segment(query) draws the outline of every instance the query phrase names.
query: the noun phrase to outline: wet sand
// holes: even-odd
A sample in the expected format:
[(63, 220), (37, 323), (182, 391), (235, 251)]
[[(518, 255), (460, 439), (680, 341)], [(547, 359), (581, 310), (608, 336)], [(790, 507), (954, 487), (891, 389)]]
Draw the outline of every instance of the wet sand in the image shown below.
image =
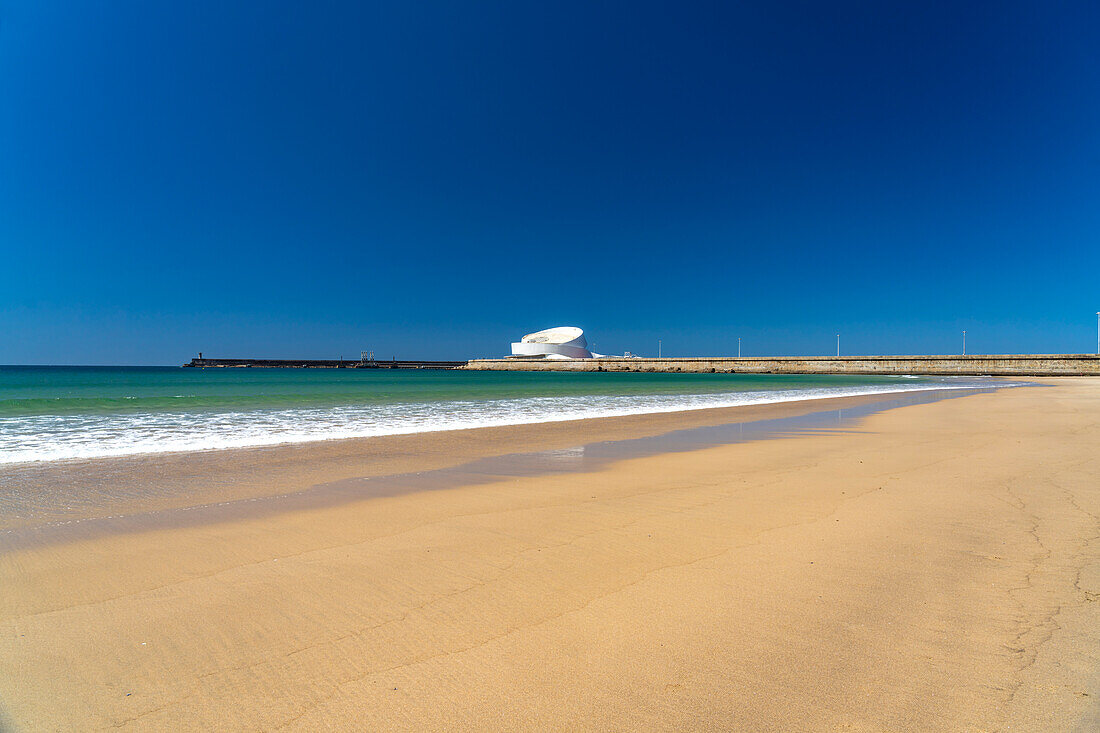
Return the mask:
[[(0, 707), (16, 729), (432, 729), (1072, 730), (1096, 720), (1100, 683), (1100, 379), (1049, 379), (1049, 387), (1019, 388), (905, 407), (870, 415), (848, 430), (628, 458), (585, 471), (464, 481), (460, 487), (398, 493), (176, 526), (91, 535), (6, 551), (0, 561)], [(243, 455), (194, 455), (143, 463), (144, 478), (116, 463), (115, 508), (152, 476), (169, 488), (140, 498), (141, 508), (177, 509), (196, 499), (183, 488), (209, 479), (197, 498), (248, 498), (380, 472), (435, 469), (507, 451), (566, 449), (583, 442), (659, 434), (670, 429), (731, 421), (729, 412), (495, 429), (493, 437), (438, 433), (433, 447), (397, 442), (305, 448)], [(99, 467), (71, 480), (95, 480)]]
[(661, 435), (682, 428), (776, 419), (875, 404), (896, 397), (893, 393), (631, 416), (341, 440), (229, 450), (141, 455), (85, 461), (0, 465), (0, 552), (5, 548), (5, 532), (31, 525), (86, 520), (91, 518), (188, 508), (204, 504), (255, 499), (300, 492), (305, 488), (343, 480), (439, 470), (493, 456), (534, 451), (569, 450), (592, 442), (628, 440)]

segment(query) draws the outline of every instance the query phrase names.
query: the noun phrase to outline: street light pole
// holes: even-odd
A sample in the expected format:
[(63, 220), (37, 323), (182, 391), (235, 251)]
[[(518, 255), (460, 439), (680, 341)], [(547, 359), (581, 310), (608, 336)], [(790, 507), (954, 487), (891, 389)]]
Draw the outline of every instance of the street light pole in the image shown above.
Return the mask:
[(964, 329), (962, 332), (962, 355), (965, 356), (966, 354), (966, 332)]
[(839, 332), (836, 336), (837, 340), (837, 352), (836, 354), (838, 358), (840, 355), (840, 335)]
[[(1100, 318), (1098, 318), (1098, 353), (1100, 353)], [(742, 357), (741, 356), (741, 337), (738, 337), (738, 358)], [(1100, 316), (1100, 313), (1097, 314)]]
[(1100, 312), (1097, 312), (1097, 354), (1100, 355)]
[(658, 358), (662, 358), (662, 342), (659, 338), (658, 343), (659, 349)]

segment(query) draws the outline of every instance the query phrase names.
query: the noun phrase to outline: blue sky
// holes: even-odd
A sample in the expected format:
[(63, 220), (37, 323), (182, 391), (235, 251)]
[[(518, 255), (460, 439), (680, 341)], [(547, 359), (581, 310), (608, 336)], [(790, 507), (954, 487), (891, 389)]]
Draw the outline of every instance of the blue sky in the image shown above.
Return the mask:
[(180, 363), (201, 350), (208, 356), (350, 356), (363, 349), (410, 359), (500, 355), (524, 332), (562, 324), (581, 325), (598, 351), (649, 354), (663, 338), (665, 355), (730, 354), (741, 335), (746, 355), (831, 353), (839, 331), (845, 353), (955, 353), (965, 328), (970, 352), (1089, 352), (1095, 349), (1100, 285), (1100, 6), (1094, 3), (624, 3), (100, 2), (5, 2), (0, 13), (0, 363)]

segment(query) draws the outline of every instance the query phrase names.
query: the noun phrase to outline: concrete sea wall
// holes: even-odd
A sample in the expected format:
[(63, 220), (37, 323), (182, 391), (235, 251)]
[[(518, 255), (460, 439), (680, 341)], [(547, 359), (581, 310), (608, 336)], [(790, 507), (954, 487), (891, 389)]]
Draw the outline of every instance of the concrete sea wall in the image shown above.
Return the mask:
[(944, 375), (1057, 376), (1091, 375), (1100, 377), (1100, 356), (1085, 354), (1057, 355), (897, 356), (789, 357), (727, 357), (639, 358), (610, 357), (580, 360), (477, 359), (469, 361), (465, 368), (473, 370), (544, 371), (605, 371), (715, 373)]

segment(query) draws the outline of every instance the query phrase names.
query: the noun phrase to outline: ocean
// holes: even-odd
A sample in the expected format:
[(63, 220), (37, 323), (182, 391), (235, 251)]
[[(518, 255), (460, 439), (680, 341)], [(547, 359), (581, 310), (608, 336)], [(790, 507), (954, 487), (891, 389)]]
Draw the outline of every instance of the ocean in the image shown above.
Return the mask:
[(939, 389), (966, 389), (1006, 386), (1006, 382), (974, 377), (908, 377), (886, 376), (499, 372), (412, 370), (297, 369), (193, 369), (174, 367), (28, 367), (0, 367), (0, 465), (168, 452), (213, 450), (327, 440), (793, 401), (806, 399)]

